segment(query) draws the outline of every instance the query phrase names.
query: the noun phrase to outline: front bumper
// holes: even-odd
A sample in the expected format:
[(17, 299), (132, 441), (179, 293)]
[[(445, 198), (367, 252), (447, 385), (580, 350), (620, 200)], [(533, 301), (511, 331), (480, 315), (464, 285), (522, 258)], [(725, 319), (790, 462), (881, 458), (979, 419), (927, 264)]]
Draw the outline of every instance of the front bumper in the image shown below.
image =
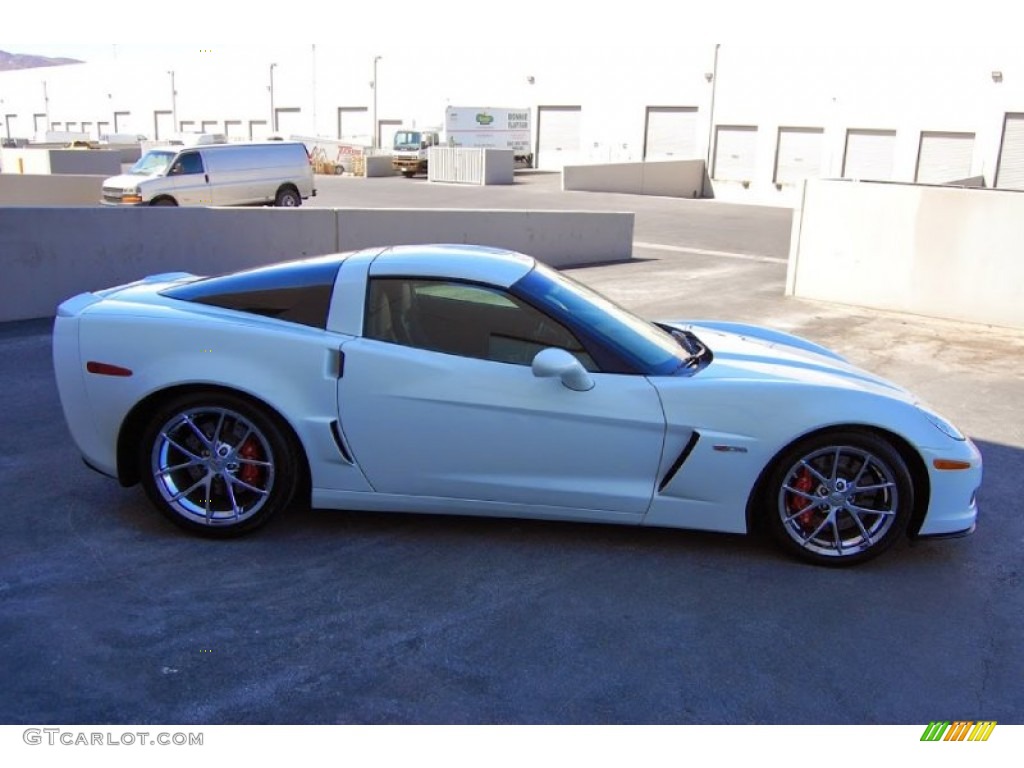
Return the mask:
[[(977, 494), (981, 485), (983, 475), (981, 454), (970, 439), (950, 443), (940, 449), (922, 449), (921, 453), (928, 469), (930, 488), (930, 497), (928, 509), (921, 526), (915, 535), (920, 538), (931, 537), (951, 537), (968, 535), (974, 531), (978, 513)], [(969, 464), (969, 468), (952, 470), (936, 468), (935, 462), (943, 460), (961, 461)]]

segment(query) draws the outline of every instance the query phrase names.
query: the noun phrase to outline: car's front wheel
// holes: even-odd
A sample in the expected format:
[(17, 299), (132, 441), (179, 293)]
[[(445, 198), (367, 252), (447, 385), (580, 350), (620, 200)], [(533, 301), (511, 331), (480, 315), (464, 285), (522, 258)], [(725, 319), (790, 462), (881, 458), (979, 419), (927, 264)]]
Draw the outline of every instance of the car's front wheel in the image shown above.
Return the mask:
[(139, 453), (140, 475), (147, 495), (166, 517), (184, 528), (206, 535), (220, 537), (242, 533), (261, 526), (291, 501), (297, 487), (298, 459), (289, 437), (274, 415), (246, 399), (226, 393), (200, 392), (181, 396), (167, 403), (153, 416), (145, 433)]
[(819, 434), (797, 443), (778, 457), (770, 473), (762, 501), (769, 516), (769, 526), (776, 541), (786, 550), (802, 559), (818, 564), (839, 566), (856, 564), (877, 556), (894, 544), (905, 533), (913, 507), (913, 485), (907, 465), (899, 453), (888, 441), (872, 433), (850, 430)]

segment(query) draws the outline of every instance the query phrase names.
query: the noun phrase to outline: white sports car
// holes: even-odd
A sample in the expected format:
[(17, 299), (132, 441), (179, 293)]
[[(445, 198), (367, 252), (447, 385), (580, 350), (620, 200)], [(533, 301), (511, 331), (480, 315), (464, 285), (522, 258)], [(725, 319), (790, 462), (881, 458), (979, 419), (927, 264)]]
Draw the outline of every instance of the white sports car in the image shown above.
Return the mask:
[(219, 536), (251, 531), (302, 494), (314, 507), (557, 519), (744, 533), (763, 524), (785, 550), (817, 564), (858, 564), (882, 552), (901, 536), (948, 536), (974, 529), (982, 460), (971, 440), (904, 390), (848, 363), (836, 354), (807, 340), (765, 328), (718, 322), (650, 323), (524, 254), (479, 247), (439, 245), (383, 248), (302, 260), (206, 278), (180, 272), (70, 298), (58, 307), (53, 345), (56, 376), (67, 424), (88, 465), (129, 485), (141, 482), (154, 506), (186, 529)]

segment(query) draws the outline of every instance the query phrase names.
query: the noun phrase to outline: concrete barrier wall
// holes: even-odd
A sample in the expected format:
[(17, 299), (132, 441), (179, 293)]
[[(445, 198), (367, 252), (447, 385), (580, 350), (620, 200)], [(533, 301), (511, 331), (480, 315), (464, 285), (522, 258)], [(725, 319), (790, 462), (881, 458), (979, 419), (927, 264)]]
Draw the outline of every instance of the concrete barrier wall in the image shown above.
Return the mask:
[(31, 207), (56, 206), (95, 206), (100, 203), (102, 192), (102, 183), (107, 176), (95, 175), (8, 174), (3, 172), (0, 176), (0, 206)]
[(562, 190), (621, 193), (693, 198), (700, 197), (704, 178), (704, 160), (689, 160), (566, 166), (563, 170)]
[(786, 292), (799, 297), (1024, 329), (1024, 259), (1020, 256), (1024, 237), (1024, 192), (829, 180), (807, 181), (801, 207), (795, 211)]
[(376, 246), (435, 242), (470, 243), (517, 249), (556, 266), (630, 259), (634, 215), (626, 213), (535, 211), (285, 209), (205, 208), (49, 208), (0, 208), (0, 322), (53, 316), (58, 303), (73, 295), (135, 280), (150, 274), (172, 271), (214, 274), (283, 260)]
[(6, 174), (65, 174), (114, 176), (121, 172), (121, 154), (119, 150), (64, 149), (41, 148), (0, 149), (0, 166)]
[(129, 282), (153, 273), (182, 270), (206, 275), (293, 258), (337, 251), (337, 226), (333, 210), (146, 208), (40, 208), (0, 209), (0, 321), (52, 316), (59, 302), (77, 293)]
[(339, 240), (341, 251), (386, 245), (441, 243), (477, 244), (510, 249), (531, 255), (555, 267), (626, 260), (632, 257), (633, 213), (605, 213), (578, 211), (452, 210), (338, 209)]

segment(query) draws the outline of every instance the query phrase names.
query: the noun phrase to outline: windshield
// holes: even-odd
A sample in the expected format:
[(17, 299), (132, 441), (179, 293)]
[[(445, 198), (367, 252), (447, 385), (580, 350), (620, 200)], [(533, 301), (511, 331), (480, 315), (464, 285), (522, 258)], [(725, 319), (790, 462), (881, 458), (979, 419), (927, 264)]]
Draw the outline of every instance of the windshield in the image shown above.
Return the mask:
[(576, 325), (625, 358), (640, 372), (646, 375), (672, 375), (689, 362), (690, 356), (675, 338), (657, 326), (640, 318), (606, 298), (559, 272), (539, 264), (532, 271), (515, 284), (514, 288), (539, 306), (557, 316), (571, 318)]
[(154, 150), (148, 152), (138, 161), (132, 166), (128, 173), (132, 175), (146, 175), (150, 176), (163, 174), (177, 153), (176, 151), (169, 151), (165, 150), (161, 151)]
[(399, 131), (395, 133), (394, 142), (394, 149), (420, 149), (421, 143), (421, 133), (413, 131)]

